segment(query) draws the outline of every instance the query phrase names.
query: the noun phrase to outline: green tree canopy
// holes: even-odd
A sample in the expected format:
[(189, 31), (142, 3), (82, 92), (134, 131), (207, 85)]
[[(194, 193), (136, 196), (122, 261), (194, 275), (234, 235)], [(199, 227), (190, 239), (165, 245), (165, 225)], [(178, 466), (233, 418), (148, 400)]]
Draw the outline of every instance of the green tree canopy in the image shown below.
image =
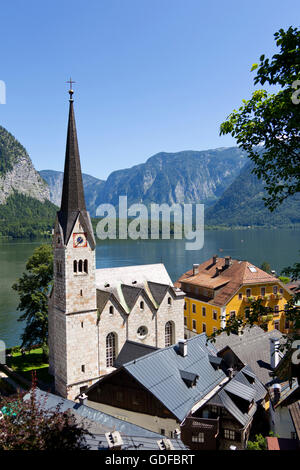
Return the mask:
[(22, 347), (30, 349), (33, 345), (40, 344), (43, 348), (43, 352), (47, 353), (48, 331), (48, 295), (52, 285), (53, 279), (53, 257), (51, 245), (44, 244), (35, 249), (33, 255), (27, 260), (26, 269), (21, 278), (11, 287), (18, 292), (20, 300), (18, 310), (22, 312), (19, 321), (26, 321), (26, 325), (22, 337)]

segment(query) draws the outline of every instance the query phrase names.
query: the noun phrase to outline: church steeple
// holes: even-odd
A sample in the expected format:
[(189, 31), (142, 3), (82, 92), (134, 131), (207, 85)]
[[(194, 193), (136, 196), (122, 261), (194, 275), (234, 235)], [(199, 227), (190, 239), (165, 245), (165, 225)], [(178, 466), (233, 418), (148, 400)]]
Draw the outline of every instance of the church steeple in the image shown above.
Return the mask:
[(93, 244), (95, 241), (89, 215), (86, 209), (80, 159), (77, 135), (73, 101), (73, 93), (72, 84), (73, 82), (70, 78), (69, 101), (69, 112), (67, 136), (66, 147), (63, 185), (60, 211), (58, 213), (58, 218), (63, 232), (65, 245), (67, 244), (74, 226), (74, 224), (80, 213), (86, 222), (87, 233), (89, 231)]

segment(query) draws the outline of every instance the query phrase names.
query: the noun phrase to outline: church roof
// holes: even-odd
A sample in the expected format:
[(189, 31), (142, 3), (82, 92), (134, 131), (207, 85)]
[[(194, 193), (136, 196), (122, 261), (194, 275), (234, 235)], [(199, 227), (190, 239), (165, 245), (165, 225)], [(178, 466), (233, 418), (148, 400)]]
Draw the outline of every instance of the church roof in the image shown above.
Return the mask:
[(65, 159), (63, 186), (62, 192), (61, 207), (58, 213), (58, 220), (62, 229), (64, 238), (64, 243), (67, 244), (78, 216), (81, 214), (84, 227), (91, 239), (93, 245), (95, 241), (92, 227), (89, 215), (86, 209), (79, 152), (73, 102), (72, 96), (74, 91), (70, 90), (70, 98), (68, 126)]
[(120, 367), (124, 364), (137, 358), (142, 357), (158, 349), (153, 346), (148, 345), (128, 340), (127, 339), (118, 355), (114, 365), (116, 367)]

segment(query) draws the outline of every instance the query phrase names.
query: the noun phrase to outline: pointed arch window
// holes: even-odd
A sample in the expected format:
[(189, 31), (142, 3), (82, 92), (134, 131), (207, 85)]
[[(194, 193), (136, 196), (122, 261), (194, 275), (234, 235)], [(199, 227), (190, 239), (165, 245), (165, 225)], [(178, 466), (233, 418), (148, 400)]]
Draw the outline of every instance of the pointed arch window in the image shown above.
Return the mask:
[(82, 272), (83, 270), (83, 264), (82, 260), (79, 260), (78, 265), (78, 272)]
[(77, 262), (75, 259), (73, 262), (73, 272), (76, 273), (77, 273)]
[(112, 332), (107, 335), (106, 340), (106, 367), (113, 367), (115, 359), (116, 359), (116, 347), (117, 335)]
[(174, 340), (174, 326), (172, 321), (168, 321), (165, 325), (165, 347), (167, 347), (173, 344)]

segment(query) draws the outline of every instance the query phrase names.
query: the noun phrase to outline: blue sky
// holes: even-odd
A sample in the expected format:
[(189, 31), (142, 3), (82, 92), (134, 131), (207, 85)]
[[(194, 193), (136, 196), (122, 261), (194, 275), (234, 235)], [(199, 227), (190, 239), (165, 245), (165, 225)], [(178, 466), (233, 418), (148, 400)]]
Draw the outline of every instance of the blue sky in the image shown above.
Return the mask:
[(234, 140), (230, 136), (219, 137), (219, 125), (234, 108), (253, 91), (253, 75), (249, 70), (261, 54), (272, 55), (276, 49), (273, 35), (280, 27), (298, 26), (297, 20), (300, 16), (300, 4), (298, 0), (229, 1), (173, 0), (103, 0), (77, 1), (54, 0), (50, 2), (15, 0), (2, 3), (0, 24), (1, 56), (0, 79), (5, 81), (7, 89), (7, 104), (0, 106), (0, 123), (18, 138), (28, 151), (37, 169), (63, 170), (68, 107), (67, 80), (71, 74), (76, 83), (74, 99), (82, 166), (83, 171), (103, 179), (112, 171), (144, 162), (150, 156), (160, 151), (172, 152), (189, 149), (198, 150), (234, 145)]

